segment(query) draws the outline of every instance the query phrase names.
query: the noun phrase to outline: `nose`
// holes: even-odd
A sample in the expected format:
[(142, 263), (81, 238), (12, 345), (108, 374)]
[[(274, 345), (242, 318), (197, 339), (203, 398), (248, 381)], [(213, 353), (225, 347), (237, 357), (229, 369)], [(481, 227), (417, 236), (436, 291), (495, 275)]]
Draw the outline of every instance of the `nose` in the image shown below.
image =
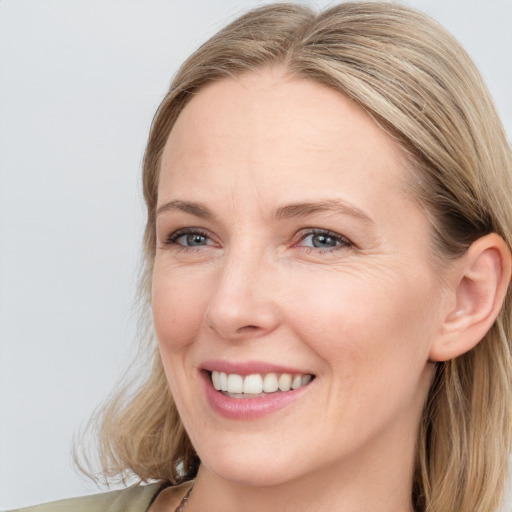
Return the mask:
[(209, 329), (213, 330), (217, 335), (226, 340), (237, 341), (265, 336), (275, 330), (280, 322), (279, 308), (276, 299), (276, 291), (273, 266), (262, 257), (244, 254), (232, 254), (226, 258), (219, 272), (214, 293), (211, 297), (205, 313), (205, 321)]

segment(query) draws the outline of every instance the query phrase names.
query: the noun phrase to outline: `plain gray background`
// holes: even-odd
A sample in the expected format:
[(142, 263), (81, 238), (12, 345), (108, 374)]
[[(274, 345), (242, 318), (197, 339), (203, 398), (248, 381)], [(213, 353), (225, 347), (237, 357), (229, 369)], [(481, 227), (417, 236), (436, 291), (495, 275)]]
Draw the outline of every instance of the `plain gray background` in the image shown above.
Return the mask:
[[(0, 0), (0, 510), (95, 492), (97, 487), (75, 474), (70, 457), (73, 435), (83, 426), (93, 409), (105, 398), (134, 352), (135, 317), (133, 310), (138, 256), (143, 223), (143, 208), (139, 186), (141, 160), (151, 118), (178, 65), (197, 46), (229, 20), (250, 7), (264, 3), (245, 0)], [(478, 64), (492, 92), (510, 136), (512, 131), (512, 0), (412, 0), (404, 3), (421, 8), (443, 23), (459, 38)], [(308, 2), (321, 7), (333, 2)]]

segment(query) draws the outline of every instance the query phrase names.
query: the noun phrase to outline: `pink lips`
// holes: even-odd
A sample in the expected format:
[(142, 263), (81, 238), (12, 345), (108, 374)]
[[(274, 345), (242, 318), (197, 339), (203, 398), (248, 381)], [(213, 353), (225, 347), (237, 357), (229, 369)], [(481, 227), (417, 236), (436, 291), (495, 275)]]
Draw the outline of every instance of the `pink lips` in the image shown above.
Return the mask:
[(311, 372), (305, 370), (277, 365), (257, 361), (236, 363), (220, 360), (213, 360), (211, 361), (207, 361), (201, 364), (201, 369), (206, 370), (210, 372), (215, 370), (228, 373), (235, 373), (241, 375), (247, 375), (257, 373), (265, 374), (268, 373), (280, 373), (303, 374), (307, 374)]
[(202, 370), (200, 373), (205, 391), (207, 401), (212, 410), (225, 418), (241, 420), (250, 420), (262, 417), (285, 408), (290, 405), (307, 391), (310, 386), (305, 386), (298, 389), (282, 392), (269, 393), (263, 396), (250, 398), (232, 398), (214, 388), (211, 381), (210, 372), (214, 370), (242, 375), (275, 373), (307, 374), (307, 371), (301, 371), (294, 368), (273, 365), (266, 363), (255, 362), (235, 364), (225, 361), (208, 361), (201, 365)]

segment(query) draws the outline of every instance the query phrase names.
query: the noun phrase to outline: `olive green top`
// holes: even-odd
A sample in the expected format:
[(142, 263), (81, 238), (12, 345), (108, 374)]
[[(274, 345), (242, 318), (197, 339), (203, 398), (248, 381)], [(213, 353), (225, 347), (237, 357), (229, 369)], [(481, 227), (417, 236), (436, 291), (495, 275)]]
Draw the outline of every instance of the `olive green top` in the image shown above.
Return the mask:
[(51, 503), (20, 509), (11, 512), (146, 512), (151, 504), (160, 492), (166, 486), (158, 483), (149, 485), (135, 485), (125, 489), (99, 494), (76, 498), (67, 499)]

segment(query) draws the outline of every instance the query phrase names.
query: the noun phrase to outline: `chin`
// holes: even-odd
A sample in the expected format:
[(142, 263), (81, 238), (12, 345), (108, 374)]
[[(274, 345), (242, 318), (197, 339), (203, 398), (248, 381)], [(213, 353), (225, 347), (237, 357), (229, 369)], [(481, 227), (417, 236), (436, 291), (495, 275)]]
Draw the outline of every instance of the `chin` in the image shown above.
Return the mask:
[(280, 467), (280, 465), (275, 465), (275, 460), (263, 462), (248, 463), (242, 458), (236, 460), (232, 460), (214, 461), (210, 464), (206, 460), (204, 464), (210, 472), (215, 473), (217, 477), (240, 486), (252, 488), (270, 487), (283, 484), (293, 479), (294, 474), (290, 474), (288, 463), (285, 469)]
[[(263, 446), (261, 442), (248, 439), (243, 440), (239, 439), (237, 443), (227, 446), (217, 441), (213, 451), (211, 445), (204, 451), (199, 445), (199, 452), (202, 464), (210, 472), (214, 473), (218, 478), (247, 487), (268, 487), (283, 484), (300, 476), (301, 472), (301, 464), (296, 455), (277, 451), (273, 447)], [(294, 452), (299, 453), (298, 448)]]

